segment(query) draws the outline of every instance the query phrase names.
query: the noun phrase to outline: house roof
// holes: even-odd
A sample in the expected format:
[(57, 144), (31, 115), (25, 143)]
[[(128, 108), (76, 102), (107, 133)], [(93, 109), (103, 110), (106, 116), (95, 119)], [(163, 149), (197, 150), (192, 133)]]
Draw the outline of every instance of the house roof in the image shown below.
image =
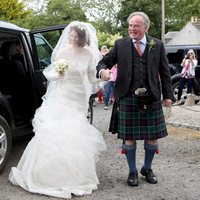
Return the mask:
[(168, 32), (165, 34), (165, 38), (172, 38), (180, 31), (172, 31)]
[(200, 17), (192, 17), (190, 21), (179, 31), (175, 31), (169, 32), (166, 34), (165, 35), (165, 45), (180, 45), (196, 44), (200, 44)]

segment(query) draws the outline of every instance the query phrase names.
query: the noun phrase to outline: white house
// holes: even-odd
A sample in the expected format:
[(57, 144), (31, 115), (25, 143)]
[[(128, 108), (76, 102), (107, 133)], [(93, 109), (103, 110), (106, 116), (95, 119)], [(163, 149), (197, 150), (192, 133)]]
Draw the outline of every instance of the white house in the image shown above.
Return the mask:
[(200, 17), (192, 17), (190, 22), (187, 23), (180, 31), (176, 32), (177, 31), (171, 32), (169, 32), (165, 34), (165, 45), (184, 45), (199, 44), (200, 46)]

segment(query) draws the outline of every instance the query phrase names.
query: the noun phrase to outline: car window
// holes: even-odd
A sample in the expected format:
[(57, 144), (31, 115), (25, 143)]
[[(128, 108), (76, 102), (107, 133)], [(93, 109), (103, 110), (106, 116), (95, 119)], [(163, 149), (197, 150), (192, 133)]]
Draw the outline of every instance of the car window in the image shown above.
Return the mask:
[(43, 69), (49, 65), (51, 61), (50, 59), (51, 59), (52, 48), (51, 48), (43, 37), (39, 34), (35, 34), (34, 37), (35, 41), (38, 54), (39, 60), (40, 66), (39, 64), (39, 69)]
[(2, 93), (6, 95), (10, 95), (13, 93), (14, 87), (15, 85), (17, 88), (17, 83), (19, 86), (21, 80), (25, 80), (27, 75), (26, 55), (24, 53), (24, 49), (22, 41), (20, 37), (16, 34), (5, 33), (1, 32), (0, 35), (0, 89)]
[(176, 52), (171, 52), (167, 53), (167, 56), (169, 64), (180, 64), (182, 62), (184, 50), (183, 49), (179, 49), (181, 50), (177, 50)]

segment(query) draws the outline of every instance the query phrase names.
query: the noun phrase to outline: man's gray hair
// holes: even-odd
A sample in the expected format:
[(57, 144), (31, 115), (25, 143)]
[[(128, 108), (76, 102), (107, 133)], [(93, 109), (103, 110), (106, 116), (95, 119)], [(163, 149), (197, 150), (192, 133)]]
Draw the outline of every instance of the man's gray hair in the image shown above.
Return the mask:
[(150, 21), (148, 16), (143, 12), (134, 12), (130, 14), (127, 20), (128, 22), (129, 23), (132, 17), (138, 15), (142, 17), (144, 21), (144, 24), (147, 29), (149, 29), (150, 25)]

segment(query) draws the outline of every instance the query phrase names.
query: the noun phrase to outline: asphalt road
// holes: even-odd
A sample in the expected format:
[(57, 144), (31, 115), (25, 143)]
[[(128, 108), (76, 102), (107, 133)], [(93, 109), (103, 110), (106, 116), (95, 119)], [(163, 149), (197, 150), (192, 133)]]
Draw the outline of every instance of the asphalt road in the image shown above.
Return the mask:
[[(104, 110), (102, 105), (98, 104), (94, 109), (94, 126), (100, 130), (104, 136), (108, 149), (101, 156), (100, 160), (97, 164), (97, 171), (100, 183), (99, 188), (90, 195), (79, 197), (73, 197), (74, 200), (124, 200), (122, 199), (131, 200), (200, 200), (200, 192), (199, 188), (200, 182), (200, 132), (194, 130), (168, 126), (169, 136), (159, 141), (159, 144), (161, 153), (155, 156), (153, 167), (154, 171), (158, 178), (159, 183), (155, 185), (147, 184), (140, 174), (139, 179), (140, 183), (138, 187), (131, 187), (127, 186), (126, 181), (128, 173), (126, 158), (120, 153), (121, 141), (116, 139), (116, 136), (107, 132), (110, 115), (110, 110)], [(0, 200), (53, 200), (58, 198), (49, 197), (42, 195), (34, 194), (27, 192), (20, 188), (12, 185), (8, 180), (8, 176), (11, 166), (16, 166), (20, 158), (25, 147), (30, 139), (30, 137), (26, 137), (22, 138), (18, 138), (13, 144), (12, 154), (9, 162), (3, 173), (0, 176)], [(139, 171), (143, 163), (144, 152), (143, 147), (143, 141), (139, 141), (137, 146), (137, 166)]]

